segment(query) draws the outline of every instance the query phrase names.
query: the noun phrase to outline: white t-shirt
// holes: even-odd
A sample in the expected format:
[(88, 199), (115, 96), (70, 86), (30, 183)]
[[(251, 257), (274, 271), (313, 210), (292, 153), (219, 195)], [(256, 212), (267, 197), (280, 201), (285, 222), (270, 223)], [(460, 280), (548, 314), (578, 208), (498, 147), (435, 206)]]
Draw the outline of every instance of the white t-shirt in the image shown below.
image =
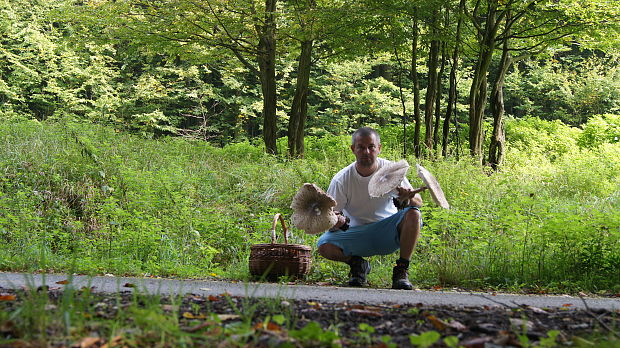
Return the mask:
[[(397, 209), (393, 203), (392, 198), (396, 196), (396, 191), (382, 197), (370, 197), (368, 191), (368, 183), (374, 174), (367, 177), (362, 176), (357, 172), (354, 161), (353, 163), (339, 171), (333, 178), (327, 192), (330, 195), (336, 200), (337, 204), (334, 210), (343, 212), (345, 216), (349, 217), (351, 227), (372, 223), (388, 217), (396, 213)], [(378, 166), (377, 170), (390, 161), (381, 158), (377, 158)], [(406, 177), (400, 185), (406, 188), (413, 188)]]

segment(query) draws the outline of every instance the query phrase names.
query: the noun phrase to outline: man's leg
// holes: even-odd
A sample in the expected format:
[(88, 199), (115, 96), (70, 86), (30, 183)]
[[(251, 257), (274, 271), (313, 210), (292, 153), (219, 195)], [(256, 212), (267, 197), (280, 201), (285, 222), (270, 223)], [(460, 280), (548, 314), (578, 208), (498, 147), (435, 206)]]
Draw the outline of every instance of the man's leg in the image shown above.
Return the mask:
[(421, 214), (419, 210), (415, 209), (409, 209), (405, 214), (399, 227), (400, 239), (400, 257), (404, 259), (409, 260), (417, 243), (420, 232), (420, 228)]
[(366, 285), (366, 278), (371, 269), (370, 265), (368, 261), (359, 256), (345, 256), (341, 248), (333, 244), (326, 243), (319, 246), (318, 249), (319, 254), (330, 260), (347, 263), (350, 267), (350, 274), (351, 278), (348, 282), (348, 286), (354, 286), (358, 287)]
[(325, 258), (333, 261), (346, 262), (350, 261), (351, 256), (345, 256), (341, 248), (333, 244), (326, 243), (319, 246), (318, 249), (319, 254)]
[(411, 256), (419, 238), (421, 221), (421, 214), (419, 210), (412, 208), (405, 212), (405, 215), (399, 226), (400, 242), (400, 258), (396, 263), (396, 265), (393, 270), (392, 283), (392, 289), (398, 289), (411, 290), (413, 287), (408, 278), (408, 269)]

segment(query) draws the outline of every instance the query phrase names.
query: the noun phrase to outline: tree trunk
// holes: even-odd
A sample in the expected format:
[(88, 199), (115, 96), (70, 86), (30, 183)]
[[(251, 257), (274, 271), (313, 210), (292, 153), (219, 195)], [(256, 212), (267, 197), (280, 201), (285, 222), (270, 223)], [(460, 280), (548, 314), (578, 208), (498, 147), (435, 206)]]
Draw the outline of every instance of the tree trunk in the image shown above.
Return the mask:
[[(489, 163), (495, 171), (503, 164), (505, 153), (505, 138), (504, 119), (505, 109), (503, 91), (505, 77), (510, 66), (515, 61), (510, 57), (509, 44), (510, 31), (512, 20), (510, 11), (507, 11), (506, 18), (506, 25), (502, 48), (502, 54), (497, 76), (492, 93), (491, 102), (491, 110), (493, 117), (493, 131), (490, 144), (489, 153)], [(525, 58), (527, 55), (515, 58), (517, 60)]]
[[(438, 81), (437, 71), (439, 56), (440, 42), (434, 37), (431, 42), (428, 63), (427, 65), (428, 69), (428, 84), (425, 99), (425, 145), (428, 152), (432, 154), (433, 146), (433, 117), (435, 105), (435, 100), (437, 93), (437, 87)], [(436, 35), (437, 19), (437, 9), (433, 13), (431, 23), (433, 35)]]
[(459, 53), (461, 30), (463, 20), (462, 16), (465, 4), (465, 0), (460, 0), (458, 14), (458, 19), (455, 40), (455, 44), (452, 56), (452, 61), (449, 82), (449, 91), (446, 114), (443, 125), (442, 154), (445, 158), (447, 155), (447, 148), (451, 117), (454, 110), (456, 110), (457, 97), (456, 84), (457, 84), (456, 77), (456, 73), (458, 69)]
[(469, 132), (470, 154), (482, 164), (482, 148), (484, 140), (484, 132), (483, 123), (487, 92), (487, 75), (494, 49), (494, 45), (498, 27), (497, 8), (497, 3), (492, 1), (488, 5), (488, 11), (485, 25), (483, 30), (479, 35), (480, 39), (479, 41), (480, 51), (478, 56), (469, 97)]
[(257, 58), (259, 65), (261, 88), (263, 99), (263, 137), (267, 153), (277, 154), (276, 142), (277, 134), (276, 111), (276, 103), (277, 99), (276, 94), (276, 72), (275, 65), (276, 61), (275, 57), (276, 51), (276, 32), (275, 13), (277, 0), (265, 0), (265, 13), (264, 24), (261, 28), (261, 32), (259, 41)]
[(435, 99), (435, 122), (433, 132), (433, 142), (434, 148), (433, 153), (436, 153), (439, 145), (439, 131), (441, 119), (440, 115), (441, 111), (442, 89), (442, 77), (444, 72), (446, 60), (446, 54), (445, 43), (441, 42), (441, 62), (439, 71), (437, 79), (437, 95)]
[(398, 70), (398, 77), (399, 97), (401, 102), (402, 112), (403, 139), (402, 146), (402, 154), (403, 158), (406, 157), (407, 151), (407, 125), (408, 121), (407, 117), (406, 104), (403, 89), (403, 83), (402, 79), (403, 71), (403, 66), (398, 52), (398, 48), (394, 45), (394, 51), (395, 57), (397, 61), (399, 69)]
[(309, 81), (311, 66), (311, 59), (313, 44), (313, 40), (301, 41), (301, 52), (299, 58), (299, 63), (297, 73), (296, 87), (289, 117), (288, 134), (288, 146), (289, 156), (294, 157), (303, 157), (304, 153), (304, 133), (307, 116), (307, 98), (309, 90)]
[(412, 40), (411, 79), (413, 84), (414, 100), (414, 120), (415, 124), (414, 131), (414, 154), (416, 158), (420, 158), (421, 154), (420, 138), (421, 126), (420, 103), (420, 94), (419, 81), (417, 67), (418, 42), (419, 31), (417, 17), (417, 9), (414, 13), (412, 25)]
[(492, 91), (491, 102), (491, 110), (493, 117), (493, 131), (490, 144), (489, 153), (489, 163), (494, 170), (497, 170), (499, 166), (503, 163), (504, 156), (505, 142), (504, 121), (503, 121), (505, 109), (504, 110), (503, 87), (506, 74), (510, 64), (509, 59), (508, 42), (508, 38), (506, 38), (503, 43), (503, 47), (497, 79), (496, 80)]

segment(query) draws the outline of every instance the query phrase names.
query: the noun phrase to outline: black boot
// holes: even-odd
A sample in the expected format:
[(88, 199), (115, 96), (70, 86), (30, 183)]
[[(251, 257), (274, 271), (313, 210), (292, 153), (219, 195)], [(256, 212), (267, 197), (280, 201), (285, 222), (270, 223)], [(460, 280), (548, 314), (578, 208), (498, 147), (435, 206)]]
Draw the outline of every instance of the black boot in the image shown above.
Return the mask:
[(408, 262), (402, 262), (399, 260), (396, 265), (393, 269), (392, 282), (392, 289), (412, 290), (413, 288), (412, 284), (408, 281)]
[(348, 285), (354, 287), (361, 287), (367, 285), (367, 280), (366, 278), (369, 273), (371, 269), (370, 263), (366, 260), (359, 256), (352, 256), (348, 263), (350, 267), (350, 274), (351, 278), (348, 282)]

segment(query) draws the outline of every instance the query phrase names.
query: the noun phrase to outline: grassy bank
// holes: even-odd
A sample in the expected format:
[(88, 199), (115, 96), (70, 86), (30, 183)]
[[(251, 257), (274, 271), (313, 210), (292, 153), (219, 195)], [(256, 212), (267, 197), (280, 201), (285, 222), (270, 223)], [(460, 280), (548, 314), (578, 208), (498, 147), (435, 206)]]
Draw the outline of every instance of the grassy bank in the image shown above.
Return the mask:
[[(46, 124), (26, 122), (0, 125), (0, 268), (4, 270), (52, 271), (246, 279), (249, 245), (266, 242), (273, 215), (278, 212), (290, 217), (290, 200), (300, 185), (310, 181), (326, 189), (333, 174), (354, 159), (347, 149), (348, 137), (309, 138), (306, 159), (292, 160), (263, 154), (262, 148), (246, 143), (217, 148), (206, 143), (178, 138), (146, 139), (99, 126), (79, 124)], [(513, 139), (504, 171), (493, 174), (464, 160), (421, 161), (439, 179), (453, 208), (447, 212), (438, 208), (425, 196), (423, 235), (413, 258), (412, 277), (419, 286), (518, 288), (546, 291), (620, 292), (620, 144), (603, 144), (594, 148), (579, 147), (572, 131), (543, 138), (540, 128), (520, 126), (513, 128)], [(306, 280), (341, 282), (349, 269), (314, 255), (312, 272)], [(374, 286), (387, 287), (394, 255), (373, 258), (370, 280)], [(401, 149), (391, 129), (385, 129), (383, 158), (399, 159)], [(292, 230), (292, 242), (314, 246), (317, 237)], [(412, 170), (408, 175), (413, 185), (421, 185)]]

